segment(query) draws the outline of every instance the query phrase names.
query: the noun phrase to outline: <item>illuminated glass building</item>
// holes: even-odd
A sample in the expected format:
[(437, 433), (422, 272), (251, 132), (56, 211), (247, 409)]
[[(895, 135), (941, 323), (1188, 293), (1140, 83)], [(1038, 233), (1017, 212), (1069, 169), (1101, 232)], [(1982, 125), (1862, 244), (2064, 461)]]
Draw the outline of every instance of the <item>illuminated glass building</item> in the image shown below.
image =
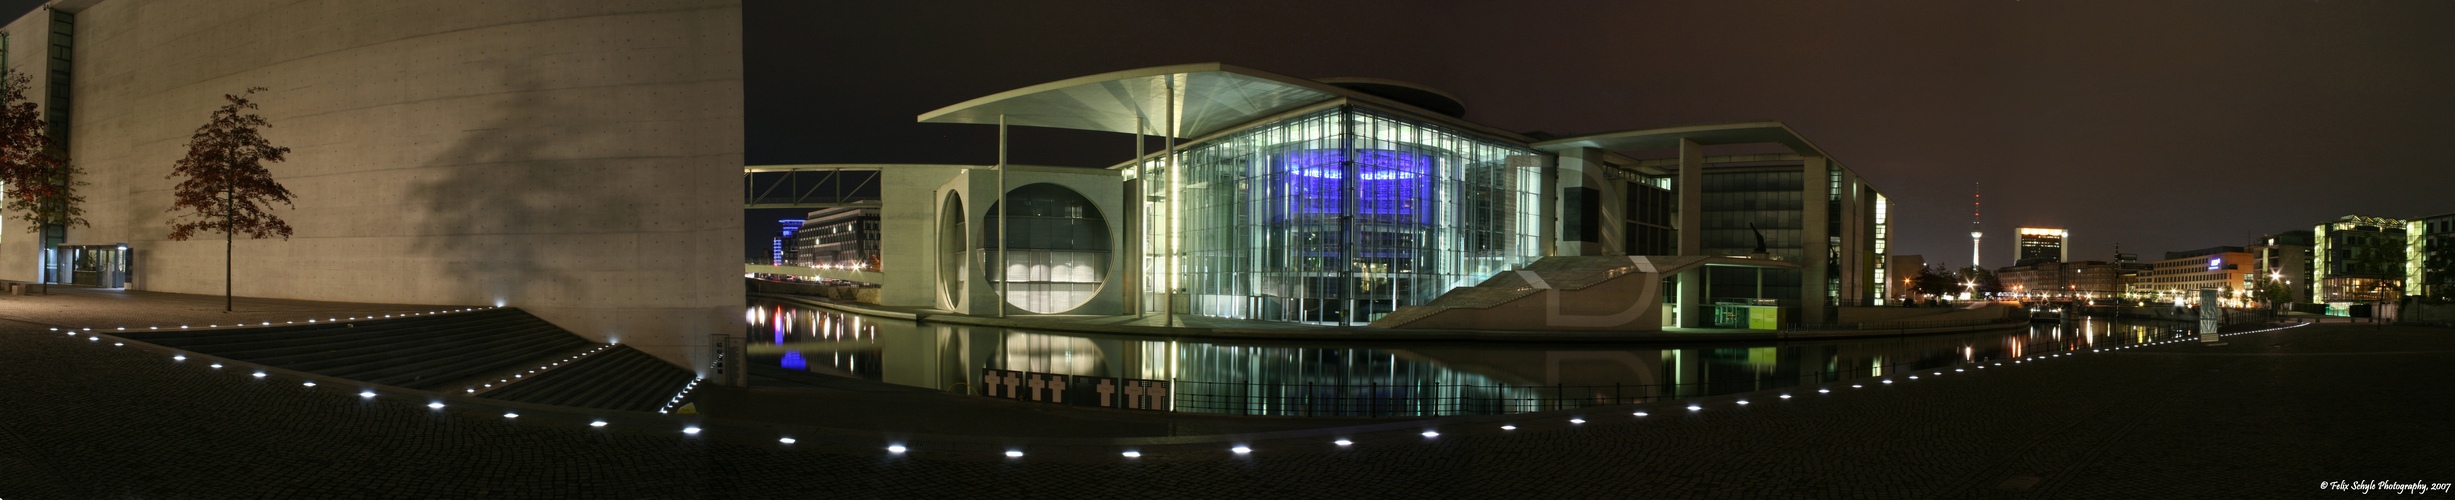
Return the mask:
[(2017, 231), (2018, 254), (2015, 260), (2015, 266), (2031, 266), (2042, 263), (2068, 261), (2068, 251), (2065, 245), (2065, 240), (2068, 236), (2068, 232), (2062, 229), (2021, 227)]
[(2419, 281), (2427, 279), (2427, 235), (2430, 229), (2426, 221), (2351, 215), (2313, 227), (2313, 302), (2329, 304), (2331, 314), (2346, 310), (2353, 304), (2375, 302), (2397, 302), (2405, 295), (2409, 278)]
[[(1864, 181), (1780, 122), (1757, 122), (1636, 130), (1563, 138), (1506, 131), (1464, 120), (1466, 106), (1437, 90), (1400, 82), (1352, 78), (1307, 80), (1214, 63), (1146, 68), (1062, 80), (978, 98), (920, 115), (922, 122), (985, 124), (1004, 126), (1050, 127), (1136, 135), (1116, 146), (1125, 161), (1104, 170), (1024, 166), (882, 165), (886, 256), (936, 253), (939, 265), (891, 271), (883, 303), (934, 307), (969, 314), (1186, 314), (1207, 317), (1359, 325), (1460, 293), (1551, 257), (1614, 257), (1625, 267), (1631, 255), (1714, 257), (1714, 268), (1695, 258), (1675, 261), (1699, 270), (1664, 276), (1660, 307), (1680, 326), (1707, 326), (1701, 312), (1726, 299), (1783, 307), (1789, 325), (1826, 325), (1837, 306), (1881, 303), (1888, 202)], [(1001, 231), (989, 206), (1027, 196), (1034, 199), (1080, 198), (1061, 229), (1014, 222)]]
[(794, 265), (797, 261), (798, 244), (796, 240), (797, 233), (804, 221), (796, 219), (778, 220), (781, 229), (780, 236), (771, 239), (771, 246), (770, 265), (777, 266)]

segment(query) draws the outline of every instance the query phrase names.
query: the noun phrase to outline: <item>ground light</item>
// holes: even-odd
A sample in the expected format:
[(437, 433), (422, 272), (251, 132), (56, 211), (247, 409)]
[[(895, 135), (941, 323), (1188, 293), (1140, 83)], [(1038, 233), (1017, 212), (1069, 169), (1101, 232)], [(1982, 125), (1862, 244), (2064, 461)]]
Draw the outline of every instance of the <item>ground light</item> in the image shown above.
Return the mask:
[(609, 424), (607, 422), (600, 420), (590, 422), (589, 426), (600, 428), (605, 427)]
[(1581, 418), (1573, 418), (1568, 421), (1573, 424), (1582, 424), (1587, 422)]
[(1512, 425), (1504, 425), (1499, 428), (1505, 431), (1512, 431), (1516, 429), (1516, 426)]
[(695, 435), (701, 432), (701, 428), (693, 426), (695, 427), (687, 427), (682, 430), (683, 433), (687, 435)]
[(779, 443), (788, 445), (793, 444), (797, 441), (793, 438), (789, 437), (783, 437), (778, 440)]
[(374, 391), (363, 391), (358, 395), (363, 398), (370, 399), (376, 397), (377, 395)]
[(509, 419), (515, 419), (520, 416), (516, 413), (512, 412), (508, 412), (504, 414), (503, 413), (503, 417)]
[(1633, 416), (1642, 417), (1648, 416), (1650, 413), (1642, 411), (1639, 411), (1632, 413)]
[(426, 406), (432, 409), (440, 410), (446, 406), (444, 403), (438, 402), (433, 402)]
[(1143, 455), (1138, 451), (1129, 450), (1121, 453), (1121, 456), (1128, 458), (1138, 458)]
[(1237, 446), (1230, 449), (1230, 451), (1238, 455), (1249, 455), (1252, 451), (1252, 449), (1246, 446)]
[(1332, 442), (1337, 446), (1344, 447), (1350, 446), (1354, 443), (1352, 441), (1347, 439), (1341, 438)]
[(1024, 456), (1023, 452), (1015, 450), (1005, 451), (1004, 456), (1011, 458), (1019, 458)]
[(1691, 411), (1700, 411), (1704, 408), (1698, 405), (1691, 404), (1685, 408)]
[(1430, 430), (1425, 431), (1420, 434), (1426, 438), (1436, 438), (1441, 434), (1436, 431)]

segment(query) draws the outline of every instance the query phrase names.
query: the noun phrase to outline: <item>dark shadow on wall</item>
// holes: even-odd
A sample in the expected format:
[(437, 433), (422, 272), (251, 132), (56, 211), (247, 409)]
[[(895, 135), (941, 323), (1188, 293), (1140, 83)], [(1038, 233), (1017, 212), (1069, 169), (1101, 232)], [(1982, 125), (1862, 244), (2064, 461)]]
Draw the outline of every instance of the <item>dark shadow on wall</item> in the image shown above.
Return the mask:
[(533, 305), (562, 306), (592, 303), (604, 292), (586, 284), (573, 271), (603, 267), (592, 262), (575, 266), (569, 260), (636, 257), (603, 253), (630, 249), (593, 248), (596, 234), (645, 232), (638, 192), (645, 180), (624, 178), (637, 172), (618, 160), (592, 159), (603, 154), (573, 148), (616, 143), (614, 128), (594, 120), (605, 114), (588, 110), (587, 93), (559, 93), (549, 75), (513, 62), (501, 72), (496, 95), (452, 98), (491, 108), (460, 109), (471, 121), (437, 126), (464, 128), (458, 142), (422, 165), (435, 168), (410, 191), (411, 204), (425, 209), (413, 251), (437, 262), (448, 275), (436, 278), (466, 283), (512, 306)]

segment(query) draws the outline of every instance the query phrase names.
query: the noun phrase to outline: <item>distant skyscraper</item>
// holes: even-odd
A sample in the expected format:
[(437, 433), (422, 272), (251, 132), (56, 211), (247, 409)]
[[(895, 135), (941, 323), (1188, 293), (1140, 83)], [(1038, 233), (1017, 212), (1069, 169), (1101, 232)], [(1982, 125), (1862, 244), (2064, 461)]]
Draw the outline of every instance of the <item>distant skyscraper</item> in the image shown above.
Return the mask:
[(2018, 244), (2015, 265), (2024, 266), (2047, 262), (2069, 262), (2068, 253), (2065, 243), (2068, 233), (2062, 229), (2021, 227), (2017, 230)]
[(781, 228), (781, 236), (773, 239), (771, 249), (771, 265), (778, 266), (794, 265), (796, 254), (795, 236), (804, 221), (799, 219), (786, 219), (779, 221)]

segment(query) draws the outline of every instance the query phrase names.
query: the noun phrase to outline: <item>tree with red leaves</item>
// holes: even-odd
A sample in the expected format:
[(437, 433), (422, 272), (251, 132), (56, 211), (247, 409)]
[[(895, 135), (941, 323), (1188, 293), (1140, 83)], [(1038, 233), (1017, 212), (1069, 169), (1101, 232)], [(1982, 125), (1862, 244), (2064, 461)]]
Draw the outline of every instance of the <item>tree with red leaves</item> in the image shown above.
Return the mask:
[(26, 90), (31, 88), (30, 77), (24, 73), (0, 69), (0, 180), (6, 200), (0, 207), (18, 214), (18, 218), (26, 221), (29, 231), (40, 233), (49, 228), (88, 225), (82, 217), (82, 196), (76, 193), (76, 187), (86, 184), (76, 179), (78, 169), (67, 161), (54, 140), (45, 133), (47, 125), (38, 106), (26, 98)]
[(170, 240), (185, 240), (199, 232), (217, 230), (225, 234), (225, 312), (231, 312), (231, 262), (236, 234), (249, 234), (253, 240), (277, 235), (286, 240), (294, 233), (290, 225), (266, 211), (272, 201), (291, 206), (290, 192), (273, 179), (263, 163), (284, 161), (289, 148), (272, 146), (257, 130), (271, 127), (262, 116), (245, 111), (258, 108), (247, 96), (267, 89), (255, 86), (238, 95), (224, 95), (230, 103), (214, 111), (209, 122), (198, 129), (191, 139), (187, 156), (177, 161), (169, 178), (187, 177), (174, 188), (175, 201), (169, 212), (188, 211), (173, 218)]

